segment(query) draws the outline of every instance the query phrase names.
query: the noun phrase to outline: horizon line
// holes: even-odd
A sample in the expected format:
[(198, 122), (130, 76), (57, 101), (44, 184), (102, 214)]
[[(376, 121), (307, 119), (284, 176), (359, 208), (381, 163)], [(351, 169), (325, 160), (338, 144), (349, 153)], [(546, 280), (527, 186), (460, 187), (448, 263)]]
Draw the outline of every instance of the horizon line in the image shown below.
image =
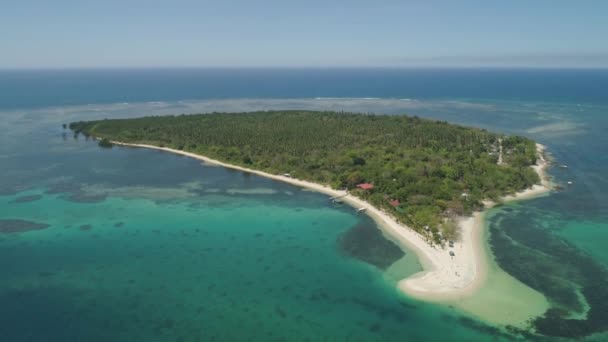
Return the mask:
[(469, 70), (473, 69), (480, 70), (589, 70), (608, 70), (608, 66), (592, 66), (576, 65), (572, 66), (514, 65), (426, 65), (422, 66), (406, 65), (244, 65), (240, 66), (232, 65), (215, 65), (185, 66), (169, 65), (131, 66), (126, 65), (124, 66), (51, 66), (29, 67), (0, 67), (0, 71), (66, 71), (89, 70), (176, 70), (194, 69), (207, 70), (247, 69), (251, 70), (256, 69), (282, 69), (286, 70), (303, 69), (364, 69), (407, 70)]

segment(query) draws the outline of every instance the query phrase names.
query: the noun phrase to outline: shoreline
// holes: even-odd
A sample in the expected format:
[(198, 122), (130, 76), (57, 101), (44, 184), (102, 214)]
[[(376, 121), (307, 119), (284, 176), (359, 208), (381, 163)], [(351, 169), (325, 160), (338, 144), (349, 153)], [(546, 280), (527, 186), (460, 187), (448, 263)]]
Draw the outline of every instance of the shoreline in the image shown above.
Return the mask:
[[(454, 243), (454, 250), (457, 255), (450, 260), (446, 255), (450, 249), (436, 250), (445, 252), (438, 256), (439, 262), (432, 264), (433, 268), (428, 268), (425, 264), (422, 271), (398, 282), (398, 286), (401, 291), (413, 297), (430, 302), (452, 302), (472, 296), (484, 285), (488, 277), (489, 255), (485, 247), (485, 242), (483, 238), (485, 229), (485, 217), (487, 212), (499, 203), (487, 200), (483, 202), (485, 208), (481, 211), (474, 212), (471, 217), (461, 217), (459, 223), (461, 235), (461, 240)], [(551, 184), (546, 173), (549, 162), (544, 158), (545, 146), (537, 143), (536, 147), (538, 159), (536, 164), (531, 166), (539, 176), (541, 183), (514, 194), (505, 196), (501, 199), (502, 203), (531, 199), (542, 195), (551, 191)], [(464, 260), (457, 258), (461, 254), (465, 254)]]
[[(129, 147), (153, 149), (189, 157), (211, 164), (245, 172), (287, 183), (331, 196), (345, 196), (340, 199), (354, 208), (366, 208), (365, 214), (371, 217), (383, 232), (416, 254), (423, 270), (405, 279), (400, 280), (397, 286), (399, 290), (412, 297), (430, 302), (451, 302), (471, 296), (481, 288), (487, 278), (488, 258), (483, 239), (485, 212), (496, 204), (492, 202), (484, 202), (485, 210), (473, 213), (472, 217), (463, 217), (458, 220), (462, 238), (454, 243), (454, 248), (443, 249), (431, 245), (419, 234), (410, 228), (397, 222), (390, 214), (373, 206), (367, 202), (342, 190), (336, 190), (324, 185), (279, 175), (276, 175), (223, 162), (193, 153), (170, 148), (144, 144), (134, 144), (112, 141), (114, 145)], [(529, 199), (550, 191), (550, 184), (545, 171), (549, 163), (544, 157), (545, 146), (537, 144), (538, 163), (532, 166), (541, 179), (541, 183), (515, 194), (504, 197), (501, 201), (505, 202)], [(448, 253), (451, 249), (456, 253), (452, 258)]]

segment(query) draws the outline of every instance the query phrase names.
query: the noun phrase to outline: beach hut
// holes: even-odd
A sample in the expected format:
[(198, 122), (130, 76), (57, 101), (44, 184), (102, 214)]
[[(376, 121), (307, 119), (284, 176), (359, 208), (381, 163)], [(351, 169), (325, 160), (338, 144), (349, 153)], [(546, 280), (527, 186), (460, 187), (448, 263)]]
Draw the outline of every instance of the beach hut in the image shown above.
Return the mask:
[(374, 188), (374, 185), (370, 183), (360, 183), (362, 184), (358, 184), (357, 187), (363, 190), (370, 190)]
[(291, 175), (288, 173), (283, 174), (284, 177), (291, 178)]

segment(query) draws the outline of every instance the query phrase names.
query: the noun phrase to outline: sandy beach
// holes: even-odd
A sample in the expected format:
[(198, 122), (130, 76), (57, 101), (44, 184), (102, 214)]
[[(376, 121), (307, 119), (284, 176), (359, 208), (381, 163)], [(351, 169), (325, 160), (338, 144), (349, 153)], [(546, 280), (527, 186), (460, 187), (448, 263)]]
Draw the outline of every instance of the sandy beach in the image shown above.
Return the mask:
[[(470, 217), (460, 218), (461, 240), (455, 242), (453, 248), (443, 248), (432, 246), (419, 234), (405, 225), (399, 223), (390, 215), (384, 211), (376, 208), (367, 202), (342, 190), (336, 190), (324, 185), (260, 171), (221, 162), (201, 155), (169, 148), (150, 145), (112, 142), (117, 145), (153, 149), (177, 154), (197, 159), (208, 163), (242, 171), (273, 179), (322, 193), (332, 197), (341, 196), (344, 202), (355, 208), (366, 208), (365, 213), (373, 219), (386, 234), (415, 253), (423, 267), (423, 271), (403, 280), (399, 281), (398, 286), (400, 290), (413, 297), (429, 301), (452, 301), (471, 296), (483, 285), (487, 275), (487, 260), (488, 256), (484, 247), (483, 234), (484, 225), (483, 212), (476, 212)], [(541, 195), (550, 190), (550, 185), (545, 172), (548, 163), (543, 154), (545, 147), (537, 143), (538, 161), (533, 167), (541, 179), (541, 184), (513, 195), (507, 196), (502, 201), (509, 201), (526, 199)], [(486, 208), (493, 206), (493, 202), (485, 202)], [(448, 255), (450, 250), (454, 251), (455, 256)]]
[[(482, 238), (484, 226), (484, 212), (474, 212), (472, 217), (462, 218), (459, 223), (461, 239), (454, 243), (454, 248), (442, 249), (428, 245), (424, 252), (425, 256), (432, 259), (430, 265), (423, 263), (424, 271), (399, 282), (399, 288), (411, 296), (429, 301), (451, 301), (470, 296), (476, 292), (483, 284), (487, 276), (488, 255), (483, 245), (485, 243)], [(541, 183), (515, 194), (503, 197), (503, 202), (530, 199), (549, 192), (551, 187), (545, 171), (548, 166), (548, 162), (544, 156), (545, 146), (537, 143), (537, 164), (532, 166), (539, 176)], [(486, 210), (491, 208), (497, 204), (489, 201), (484, 202)], [(449, 250), (455, 251), (455, 256), (449, 257)]]

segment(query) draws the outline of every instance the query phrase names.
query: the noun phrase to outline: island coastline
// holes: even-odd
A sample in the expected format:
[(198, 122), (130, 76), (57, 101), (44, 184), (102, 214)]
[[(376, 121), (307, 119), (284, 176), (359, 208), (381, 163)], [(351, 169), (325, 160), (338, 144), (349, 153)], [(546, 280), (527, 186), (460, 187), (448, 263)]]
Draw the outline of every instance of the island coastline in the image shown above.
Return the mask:
[[(464, 263), (467, 268), (466, 273), (462, 273), (463, 263), (456, 260), (452, 262), (446, 257), (447, 251), (437, 258), (439, 262), (431, 262), (432, 269), (423, 263), (423, 271), (399, 282), (399, 289), (413, 297), (424, 300), (438, 302), (456, 300), (471, 296), (482, 287), (487, 277), (488, 256), (484, 247), (483, 234), (485, 227), (485, 213), (499, 203), (489, 201), (484, 201), (485, 210), (474, 212), (471, 217), (462, 217), (459, 222), (461, 233), (461, 240), (454, 243), (455, 259), (459, 254), (466, 253), (468, 262)], [(502, 203), (531, 199), (547, 193), (551, 190), (551, 184), (546, 173), (549, 162), (544, 156), (546, 147), (537, 143), (537, 163), (531, 166), (540, 178), (541, 184), (536, 184), (529, 188), (511, 195), (505, 196), (501, 199)], [(462, 281), (457, 280), (462, 277)]]
[[(384, 233), (416, 254), (424, 270), (398, 282), (399, 290), (412, 297), (422, 300), (436, 302), (451, 302), (474, 295), (483, 285), (487, 276), (488, 258), (483, 239), (485, 212), (497, 204), (489, 201), (484, 202), (485, 210), (476, 212), (471, 217), (462, 217), (459, 221), (461, 232), (461, 239), (454, 242), (454, 247), (449, 249), (431, 245), (424, 237), (402, 223), (397, 222), (390, 214), (343, 190), (337, 190), (325, 185), (297, 179), (283, 175), (276, 175), (223, 162), (202, 155), (175, 149), (145, 144), (137, 144), (112, 141), (115, 145), (128, 147), (152, 149), (194, 158), (205, 163), (254, 174), (271, 179), (287, 183), (334, 197), (340, 196), (342, 201), (356, 209), (365, 208), (365, 213), (373, 219)], [(536, 165), (531, 166), (539, 176), (541, 183), (515, 194), (503, 197), (501, 202), (525, 200), (542, 195), (550, 191), (551, 186), (545, 171), (549, 164), (544, 156), (545, 146), (536, 143), (538, 157)], [(455, 251), (455, 256), (450, 256), (449, 250)]]

